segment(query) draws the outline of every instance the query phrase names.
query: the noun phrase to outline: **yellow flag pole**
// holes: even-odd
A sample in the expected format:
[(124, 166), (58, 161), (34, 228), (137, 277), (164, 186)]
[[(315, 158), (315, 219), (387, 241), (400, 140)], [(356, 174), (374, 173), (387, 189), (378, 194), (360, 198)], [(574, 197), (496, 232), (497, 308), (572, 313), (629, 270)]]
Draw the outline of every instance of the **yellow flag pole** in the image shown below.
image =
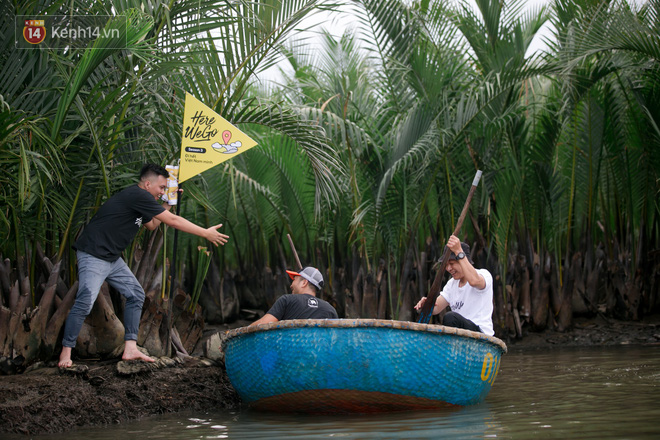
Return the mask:
[[(176, 276), (176, 265), (178, 241), (178, 229), (174, 228), (174, 233), (172, 251), (173, 252), (170, 270), (170, 286), (168, 300), (169, 300), (167, 317), (168, 325), (168, 345), (167, 354), (169, 357), (170, 351), (172, 348), (172, 337), (173, 317), (174, 287)], [(180, 216), (182, 189), (182, 185), (180, 182), (176, 194), (177, 194), (176, 215)]]
[[(181, 188), (184, 181), (195, 176), (256, 146), (256, 142), (213, 110), (189, 93), (186, 93), (182, 129), (182, 138), (181, 153), (177, 178), (179, 186), (177, 194), (177, 204), (176, 215), (180, 214), (181, 200)], [(174, 298), (174, 287), (176, 274), (178, 232), (175, 228), (173, 250), (170, 272), (170, 282), (168, 315), (170, 350), (171, 348), (173, 319), (172, 310)]]

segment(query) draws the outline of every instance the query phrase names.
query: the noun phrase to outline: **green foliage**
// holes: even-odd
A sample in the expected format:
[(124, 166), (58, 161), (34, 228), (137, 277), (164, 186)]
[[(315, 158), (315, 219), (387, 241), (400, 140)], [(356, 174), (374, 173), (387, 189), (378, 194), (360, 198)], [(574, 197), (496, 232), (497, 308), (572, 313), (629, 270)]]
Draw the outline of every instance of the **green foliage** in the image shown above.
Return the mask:
[[(473, 241), (482, 236), (486, 252), (496, 254), (504, 284), (511, 253), (551, 253), (558, 261), (575, 250), (603, 242), (610, 254), (639, 247), (643, 237), (658, 237), (660, 145), (659, 1), (649, 1), (637, 10), (623, 1), (555, 1), (547, 7), (524, 12), (524, 1), (478, 0), (476, 11), (467, 2), (379, 0), (345, 1), (359, 25), (338, 39), (324, 32), (319, 53), (303, 41), (286, 39), (304, 18), (333, 4), (313, 0), (136, 2), (118, 0), (111, 2), (51, 2), (48, 13), (72, 13), (84, 7), (89, 13), (128, 15), (129, 45), (119, 52), (95, 47), (63, 53), (44, 50), (20, 51), (3, 37), (0, 93), (0, 198), (0, 240), (3, 256), (30, 255), (35, 242), (45, 243), (48, 253), (66, 253), (74, 236), (108, 195), (133, 182), (141, 162), (173, 163), (179, 157), (180, 127), (185, 91), (193, 94), (258, 141), (259, 146), (187, 183), (182, 215), (202, 225), (223, 224), (232, 241), (216, 253), (215, 265), (249, 274), (286, 264), (289, 247), (281, 245), (286, 234), (291, 234), (304, 263), (347, 268), (355, 258), (373, 273), (383, 260), (396, 277), (390, 286), (392, 310), (398, 310), (402, 293), (397, 290), (407, 255), (422, 251), (439, 252), (455, 224), (476, 169), (485, 171), (462, 234)], [(545, 54), (528, 54), (529, 47), (547, 22), (554, 29)], [(183, 235), (180, 262), (192, 266), (200, 238)], [(279, 64), (284, 84), (264, 88), (256, 75)], [(46, 12), (26, 0), (2, 16)], [(2, 37), (13, 34), (13, 19), (2, 18)], [(631, 273), (637, 271), (636, 252), (632, 252)]]

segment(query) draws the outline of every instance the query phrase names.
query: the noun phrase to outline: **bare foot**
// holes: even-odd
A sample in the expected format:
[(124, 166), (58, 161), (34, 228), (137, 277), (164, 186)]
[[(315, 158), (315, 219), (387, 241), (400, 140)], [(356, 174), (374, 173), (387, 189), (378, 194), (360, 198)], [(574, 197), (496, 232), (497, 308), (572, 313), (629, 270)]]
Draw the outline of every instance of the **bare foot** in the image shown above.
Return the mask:
[(70, 347), (63, 347), (59, 358), (58, 367), (63, 368), (68, 368), (72, 366), (71, 354), (72, 348)]
[(125, 341), (125, 345), (124, 352), (122, 356), (122, 360), (140, 360), (146, 362), (155, 362), (155, 360), (140, 351), (137, 347), (136, 341)]

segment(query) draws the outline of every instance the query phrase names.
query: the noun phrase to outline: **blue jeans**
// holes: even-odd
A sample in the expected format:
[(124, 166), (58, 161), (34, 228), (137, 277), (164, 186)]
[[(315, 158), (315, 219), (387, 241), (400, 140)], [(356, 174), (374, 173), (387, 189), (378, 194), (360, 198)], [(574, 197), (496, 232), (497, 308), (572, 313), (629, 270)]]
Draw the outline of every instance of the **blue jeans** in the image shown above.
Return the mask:
[(126, 298), (124, 313), (125, 340), (137, 340), (139, 324), (145, 297), (144, 290), (124, 261), (120, 258), (113, 262), (103, 260), (81, 251), (77, 251), (79, 282), (78, 290), (75, 301), (66, 321), (62, 343), (64, 347), (74, 348), (84, 320), (91, 311), (104, 281), (106, 281)]

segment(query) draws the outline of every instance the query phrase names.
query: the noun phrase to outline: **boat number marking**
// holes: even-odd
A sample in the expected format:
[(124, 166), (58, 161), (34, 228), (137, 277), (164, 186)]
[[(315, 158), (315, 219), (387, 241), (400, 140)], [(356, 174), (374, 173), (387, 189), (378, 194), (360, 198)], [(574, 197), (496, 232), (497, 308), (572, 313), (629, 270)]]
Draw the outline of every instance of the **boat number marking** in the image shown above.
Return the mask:
[(488, 381), (492, 385), (497, 374), (499, 366), (499, 359), (495, 359), (491, 353), (486, 353), (483, 363), (482, 367), (481, 376), (482, 381)]

